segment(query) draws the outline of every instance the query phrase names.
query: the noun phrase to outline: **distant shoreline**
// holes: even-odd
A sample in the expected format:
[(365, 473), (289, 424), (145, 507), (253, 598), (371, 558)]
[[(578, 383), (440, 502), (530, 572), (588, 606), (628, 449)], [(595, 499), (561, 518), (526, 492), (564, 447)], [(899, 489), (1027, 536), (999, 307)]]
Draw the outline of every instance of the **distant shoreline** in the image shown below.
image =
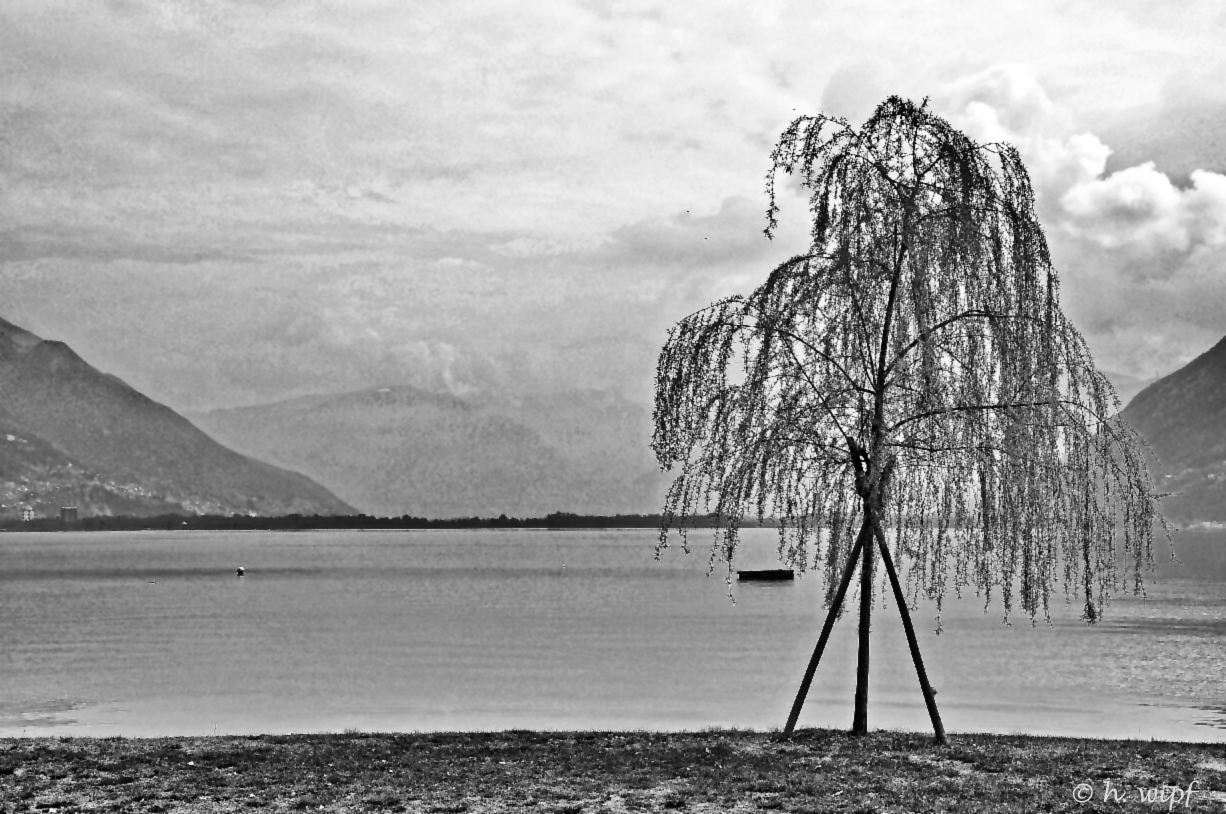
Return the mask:
[[(95, 516), (65, 521), (55, 518), (42, 518), (30, 521), (10, 520), (0, 523), (0, 531), (15, 532), (177, 530), (363, 530), (498, 529), (527, 529), (548, 530), (571, 529), (661, 528), (662, 516), (658, 514), (580, 515), (556, 511), (543, 517), (517, 517), (428, 519), (409, 516), (393, 517), (376, 517), (363, 514), (330, 516), (294, 514), (270, 517), (235, 515), (190, 515), (168, 514), (149, 517)], [(715, 528), (718, 524), (718, 517), (688, 518), (686, 525), (690, 528)], [(747, 518), (742, 525), (746, 528), (773, 527), (770, 522), (762, 523)]]
[(242, 810), (285, 810), (471, 812), (531, 810), (576, 814), (599, 811), (865, 811), (1028, 812), (1044, 810), (1217, 810), (1226, 799), (1226, 766), (1219, 744), (975, 734), (951, 735), (949, 745), (935, 746), (930, 735), (882, 730), (856, 739), (840, 731), (808, 729), (783, 742), (777, 734), (738, 730), (666, 733), (636, 732), (532, 732), (284, 735), (153, 738), (0, 738), (0, 805), (16, 804), (16, 810), (120, 810), (138, 812)]

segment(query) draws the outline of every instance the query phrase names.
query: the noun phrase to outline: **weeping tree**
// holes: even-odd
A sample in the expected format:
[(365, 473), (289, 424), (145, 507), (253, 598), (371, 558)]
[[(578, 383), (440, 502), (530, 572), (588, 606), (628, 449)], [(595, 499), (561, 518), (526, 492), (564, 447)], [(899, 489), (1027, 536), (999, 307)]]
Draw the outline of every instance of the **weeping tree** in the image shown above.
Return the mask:
[[(665, 501), (658, 553), (675, 533), (688, 554), (686, 531), (698, 515), (720, 518), (710, 556), (726, 559), (730, 583), (741, 523), (750, 516), (778, 522), (780, 559), (802, 573), (811, 567), (824, 571), (826, 620), (785, 728), (789, 736), (854, 573), (859, 568), (859, 653), (852, 733), (867, 732), (868, 649), (876, 558), (880, 559), (894, 593), (937, 740), (945, 737), (908, 612), (922, 596), (936, 601), (938, 632), (942, 598), (972, 587), (987, 609), (997, 592), (1007, 621), (1017, 604), (1030, 619), (1047, 618), (1053, 589), (1084, 602), (1084, 620), (1096, 622), (1114, 589), (1142, 591), (1142, 571), (1153, 566), (1153, 527), (1161, 519), (1141, 440), (1118, 416), (1120, 404), (1111, 385), (1095, 367), (1085, 341), (1060, 310), (1058, 281), (1035, 209), (1030, 180), (1016, 149), (1006, 143), (978, 144), (922, 105), (891, 96), (857, 132), (842, 118), (798, 117), (777, 141), (767, 179), (767, 238), (777, 227), (776, 177), (795, 174), (808, 193), (812, 222), (809, 250), (780, 264), (751, 295), (725, 298), (687, 317), (672, 329), (658, 360), (652, 445), (662, 468), (679, 470)], [(905, 570), (905, 588), (894, 562)]]

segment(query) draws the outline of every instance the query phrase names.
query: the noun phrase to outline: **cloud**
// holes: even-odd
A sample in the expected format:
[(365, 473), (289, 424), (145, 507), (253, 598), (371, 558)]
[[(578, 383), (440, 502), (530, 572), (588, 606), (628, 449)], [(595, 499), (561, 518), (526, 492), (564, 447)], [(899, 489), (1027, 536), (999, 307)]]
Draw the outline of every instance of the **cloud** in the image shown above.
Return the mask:
[(822, 92), (820, 109), (824, 114), (846, 118), (853, 127), (859, 127), (872, 115), (876, 108), (891, 92), (887, 66), (879, 63), (861, 61), (854, 64), (842, 66), (833, 73)]
[[(807, 203), (787, 187), (777, 240), (764, 241), (762, 184), (775, 138), (794, 116), (821, 110), (862, 120), (887, 93), (924, 97), (977, 135), (1018, 142), (1035, 174), (1043, 216), (1066, 278), (1065, 293), (1104, 356), (1129, 369), (1167, 365), (1213, 330), (1213, 316), (1188, 304), (1207, 301), (1220, 251), (1219, 163), (1193, 161), (1221, 128), (1205, 117), (1201, 134), (1166, 153), (1096, 125), (1125, 102), (1184, 112), (1223, 105), (1199, 72), (1219, 46), (1213, 4), (1187, 3), (1155, 15), (1141, 8), (1041, 2), (969, 12), (965, 3), (752, 6), (721, 0), (702, 6), (553, 1), (534, 5), (200, 0), (9, 0), (0, 14), (0, 314), (73, 344), (83, 355), (172, 403), (200, 407), (263, 400), (293, 393), (435, 377), (456, 387), (497, 375), (546, 386), (648, 387), (664, 329), (717, 296), (750, 290), (776, 263), (805, 247)], [(1101, 309), (1133, 309), (1145, 291), (1160, 292), (1162, 316), (1135, 317)], [(1128, 350), (1134, 334), (1151, 350)]]
[(606, 264), (636, 268), (670, 266), (675, 268), (708, 269), (764, 260), (770, 245), (764, 235), (766, 203), (743, 196), (733, 196), (723, 200), (715, 214), (703, 215), (685, 211), (664, 219), (642, 221), (614, 230), (608, 243), (600, 255)]
[[(590, 235), (643, 217), (646, 206), (659, 215), (757, 187), (755, 172), (737, 172), (762, 160), (745, 143), (774, 129), (793, 97), (778, 87), (768, 66), (722, 41), (723, 31), (695, 30), (687, 13), (599, 15), (565, 2), (525, 10), (488, 6), (439, 6), (419, 12), (391, 4), (351, 4), (342, 12), (324, 3), (306, 13), (291, 4), (206, 2), (71, 4), (57, 12), (33, 3), (15, 4), (0, 29), (0, 51), (12, 65), (0, 94), (0, 118), (12, 122), (12, 189), (23, 197), (49, 185), (70, 185), (78, 202), (122, 188), (129, 210), (151, 212), (162, 222), (219, 201), (241, 217), (258, 217), (306, 185), (324, 191), (321, 215), (404, 223)], [(717, 150), (725, 156), (726, 169), (708, 166), (683, 186), (667, 181), (669, 169)], [(158, 198), (170, 187), (186, 206), (162, 207)], [(719, 83), (718, 103), (706, 88)]]
[[(603, 241), (579, 247), (530, 233), (422, 229), (397, 230), (377, 225), (360, 225), (342, 241), (334, 235), (301, 246), (297, 253), (271, 252), (167, 259), (118, 240), (111, 254), (44, 250), (0, 264), (1, 316), (70, 343), (91, 363), (182, 409), (202, 409), (260, 402), (305, 393), (404, 383), (460, 393), (492, 388), (527, 389), (610, 388), (646, 398), (665, 331), (676, 319), (723, 295), (750, 290), (779, 260), (795, 251), (782, 238), (803, 238), (807, 225), (797, 221), (774, 242), (763, 237), (764, 206), (736, 195), (712, 209), (642, 220), (611, 231)], [(55, 315), (67, 301), (75, 305), (73, 321), (55, 325)]]
[(1226, 242), (1226, 176), (1201, 170), (1191, 172), (1191, 188), (1179, 190), (1165, 174), (1157, 171), (1153, 162), (1146, 162), (1138, 166), (1120, 170), (1106, 176), (1099, 174), (1073, 187), (1061, 197), (1060, 204), (1069, 217), (1066, 226), (1072, 233), (1110, 249), (1130, 244), (1151, 251), (1171, 251), (1186, 254), (1201, 246), (1214, 248)]
[(1220, 309), (1226, 285), (1226, 175), (1201, 168), (1190, 171), (1185, 184), (1179, 184), (1149, 161), (1108, 170), (1111, 147), (1093, 133), (1072, 131), (1072, 116), (1054, 104), (1033, 72), (1021, 66), (999, 66), (950, 84), (941, 97), (941, 106), (956, 124), (981, 141), (1007, 141), (1017, 146), (1030, 169), (1042, 218), (1058, 269), (1063, 272), (1066, 307), (1086, 334), (1102, 365), (1143, 379), (1170, 372), (1212, 345), (1226, 332), (1226, 319)]
[(997, 140), (1006, 135), (1027, 137), (1033, 134), (1046, 132), (1058, 126), (1059, 113), (1030, 67), (1022, 64), (1001, 64), (951, 83), (941, 90), (941, 103), (955, 112), (955, 116), (966, 129), (983, 140)]
[(1150, 161), (1179, 187), (1189, 184), (1191, 172), (1199, 168), (1226, 174), (1226, 141), (1219, 136), (1226, 128), (1226, 61), (1220, 61), (1214, 66), (1196, 71), (1178, 70), (1166, 78), (1156, 100), (1130, 106), (1107, 117), (1100, 124), (1103, 136), (1116, 148), (1107, 166), (1108, 172)]
[(1109, 249), (1128, 244), (1147, 250), (1171, 250), (1186, 254), (1201, 245), (1220, 246), (1226, 224), (1226, 176), (1206, 170), (1191, 171), (1188, 186), (1180, 188), (1151, 161), (1106, 172), (1111, 149), (1092, 133), (1069, 133), (1069, 117), (1055, 107), (1034, 75), (1021, 66), (999, 66), (950, 85), (942, 100), (955, 122), (980, 141), (1008, 141), (1019, 148), (1027, 162), (1046, 213), (1057, 215), (1060, 227)]

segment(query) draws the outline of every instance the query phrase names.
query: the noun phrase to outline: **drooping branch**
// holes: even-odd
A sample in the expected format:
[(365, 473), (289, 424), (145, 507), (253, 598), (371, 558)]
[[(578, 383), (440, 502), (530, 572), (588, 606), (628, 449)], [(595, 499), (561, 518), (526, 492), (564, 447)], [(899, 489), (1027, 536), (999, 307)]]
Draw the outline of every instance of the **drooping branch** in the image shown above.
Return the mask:
[(838, 118), (800, 116), (781, 134), (767, 179), (767, 236), (776, 230), (775, 176), (796, 173), (810, 194), (811, 244), (807, 252), (780, 264), (752, 294), (722, 301), (679, 322), (661, 353), (657, 374), (654, 447), (662, 467), (680, 469), (667, 503), (660, 544), (666, 546), (670, 528), (699, 513), (718, 512), (725, 526), (714, 547), (731, 563), (740, 522), (749, 514), (780, 520), (780, 555), (802, 570), (825, 562), (828, 578), (837, 579), (863, 506), (865, 483), (879, 483), (887, 465), (893, 474), (872, 500), (887, 522), (913, 601), (921, 594), (940, 601), (949, 589), (973, 588), (988, 601), (998, 590), (1007, 616), (1016, 597), (1031, 620), (1046, 612), (1054, 586), (1085, 595), (1087, 620), (1095, 620), (1118, 582), (1117, 553), (1123, 553), (1125, 589), (1139, 586), (1140, 571), (1152, 561), (1153, 523), (1161, 522), (1140, 439), (1118, 420), (1118, 401), (1081, 337), (1060, 311), (1059, 287), (1022, 159), (1011, 145), (979, 145), (922, 106), (891, 97), (859, 131)]

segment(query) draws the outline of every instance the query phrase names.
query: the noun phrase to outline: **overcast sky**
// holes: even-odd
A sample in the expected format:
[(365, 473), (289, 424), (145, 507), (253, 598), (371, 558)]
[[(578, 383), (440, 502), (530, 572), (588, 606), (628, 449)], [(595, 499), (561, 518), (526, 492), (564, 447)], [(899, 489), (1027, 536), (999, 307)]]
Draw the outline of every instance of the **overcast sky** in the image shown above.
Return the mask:
[(1220, 2), (711, 2), (359, 2), (167, 0), (0, 0), (0, 315), (47, 338), (65, 340), (90, 362), (177, 409), (202, 409), (378, 385), (598, 387), (646, 398), (666, 327), (718, 296), (751, 290), (776, 263), (802, 249), (808, 226), (803, 206), (785, 206), (776, 240), (765, 240), (763, 184), (772, 144), (796, 114), (826, 112), (861, 121), (887, 94), (930, 98), (935, 109), (975, 138), (1015, 142), (1031, 168), (1069, 313), (1087, 337), (1101, 368), (1122, 378), (1164, 376), (1226, 335), (1226, 8)]

